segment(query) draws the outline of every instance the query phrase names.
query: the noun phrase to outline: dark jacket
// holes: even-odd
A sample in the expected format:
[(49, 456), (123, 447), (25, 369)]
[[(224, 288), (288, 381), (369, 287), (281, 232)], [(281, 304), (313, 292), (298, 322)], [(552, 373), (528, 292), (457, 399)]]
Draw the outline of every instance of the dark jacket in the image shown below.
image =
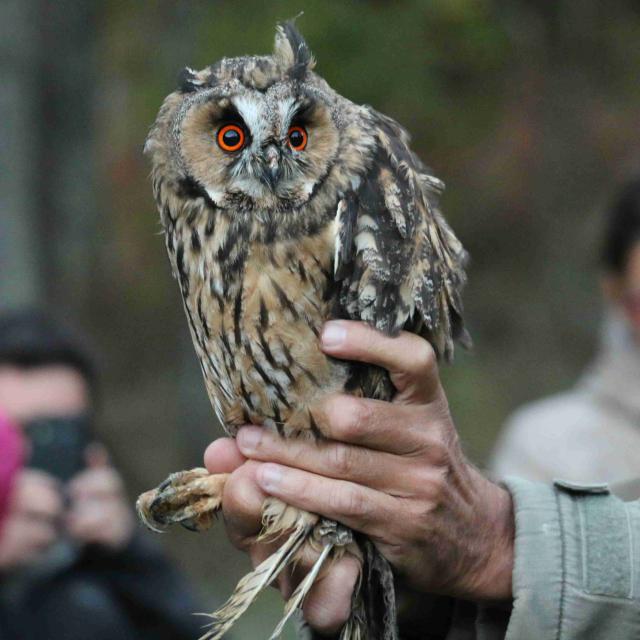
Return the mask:
[(0, 640), (115, 640), (194, 640), (202, 635), (202, 620), (192, 614), (201, 610), (181, 576), (168, 562), (160, 550), (140, 532), (123, 552), (113, 553), (96, 546), (87, 547), (75, 559), (59, 569), (38, 574), (31, 572), (29, 576), (0, 577)]

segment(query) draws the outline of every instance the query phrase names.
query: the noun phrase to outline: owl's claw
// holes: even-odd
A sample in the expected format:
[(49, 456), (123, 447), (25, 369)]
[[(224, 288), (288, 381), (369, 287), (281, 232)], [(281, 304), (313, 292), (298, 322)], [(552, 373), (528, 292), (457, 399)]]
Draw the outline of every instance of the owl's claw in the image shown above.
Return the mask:
[(141, 520), (150, 530), (163, 533), (170, 524), (178, 523), (191, 531), (202, 531), (211, 527), (214, 521), (216, 512), (220, 508), (223, 490), (228, 474), (210, 475), (203, 467), (186, 471), (173, 473), (155, 489), (141, 494), (136, 503), (136, 509)]

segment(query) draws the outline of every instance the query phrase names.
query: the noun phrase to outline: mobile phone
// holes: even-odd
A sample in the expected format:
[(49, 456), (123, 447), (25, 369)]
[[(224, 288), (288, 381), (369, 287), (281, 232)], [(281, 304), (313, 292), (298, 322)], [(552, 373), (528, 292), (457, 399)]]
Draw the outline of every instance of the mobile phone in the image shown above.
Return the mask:
[(23, 425), (23, 430), (29, 444), (30, 452), (27, 461), (27, 466), (44, 471), (65, 482), (70, 479), (85, 467), (85, 450), (92, 440), (89, 416), (85, 415), (64, 417), (41, 417), (33, 419)]

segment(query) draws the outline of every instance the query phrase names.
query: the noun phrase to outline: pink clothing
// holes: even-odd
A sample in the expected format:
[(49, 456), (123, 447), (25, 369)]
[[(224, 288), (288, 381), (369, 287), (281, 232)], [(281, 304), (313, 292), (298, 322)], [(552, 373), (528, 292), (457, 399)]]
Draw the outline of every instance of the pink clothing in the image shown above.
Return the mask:
[(20, 435), (7, 418), (0, 413), (0, 531), (9, 505), (10, 496), (13, 483), (16, 474), (22, 464), (23, 458), (23, 450), (22, 441)]

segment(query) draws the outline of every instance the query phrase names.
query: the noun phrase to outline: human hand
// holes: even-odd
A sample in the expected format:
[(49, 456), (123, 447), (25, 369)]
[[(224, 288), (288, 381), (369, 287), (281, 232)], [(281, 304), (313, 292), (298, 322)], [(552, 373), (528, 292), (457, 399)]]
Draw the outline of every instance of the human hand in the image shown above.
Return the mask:
[(121, 550), (129, 544), (135, 530), (135, 520), (127, 499), (121, 477), (109, 463), (107, 451), (100, 445), (94, 444), (87, 449), (87, 468), (76, 475), (68, 484), (67, 491), (70, 503), (65, 521), (68, 534), (75, 540), (83, 544), (98, 544), (115, 551)]
[[(282, 541), (257, 540), (262, 528), (262, 507), (267, 495), (260, 487), (256, 479), (256, 473), (261, 464), (251, 460), (247, 461), (240, 452), (234, 439), (220, 438), (212, 443), (205, 453), (205, 465), (211, 474), (226, 473), (231, 474), (225, 484), (222, 507), (223, 516), (230, 540), (239, 549), (248, 553), (254, 568), (275, 551)], [(304, 617), (308, 624), (321, 633), (332, 633), (341, 627), (349, 614), (352, 594), (359, 572), (359, 562), (351, 556), (346, 555), (331, 565), (331, 570), (320, 574), (304, 601), (303, 608)], [(289, 599), (294, 589), (310, 569), (317, 558), (315, 554), (298, 559), (292, 575), (285, 571), (278, 576), (276, 584), (285, 599)]]
[(17, 474), (9, 509), (0, 536), (0, 571), (10, 570), (20, 566), (34, 563), (58, 538), (58, 523), (63, 511), (63, 502), (58, 482), (51, 476), (41, 471), (30, 469), (24, 469)]
[[(284, 441), (268, 431), (253, 427), (241, 429), (236, 444), (225, 439), (212, 444), (204, 460), (211, 472), (220, 472), (219, 463), (227, 465), (226, 471), (236, 469), (225, 491), (224, 511), (232, 539), (255, 555), (265, 552), (254, 540), (263, 496), (274, 495), (295, 506), (327, 516), (369, 535), (398, 573), (417, 589), (472, 599), (497, 599), (510, 597), (513, 554), (513, 516), (510, 496), (504, 489), (489, 482), (464, 459), (440, 382), (433, 351), (423, 339), (408, 333), (391, 339), (359, 323), (341, 322), (328, 324), (323, 335), (323, 349), (332, 356), (368, 362), (387, 368), (398, 392), (392, 403), (334, 395), (314, 411), (314, 417), (329, 440), (314, 445), (300, 441)], [(304, 614), (310, 624), (329, 630), (339, 627), (347, 617), (350, 591), (345, 595), (330, 591), (310, 594)], [(336, 564), (325, 580), (335, 571), (343, 571), (342, 586), (354, 584), (358, 567)], [(340, 340), (332, 339), (330, 328), (337, 328)], [(308, 615), (316, 611), (323, 613), (315, 621)]]

